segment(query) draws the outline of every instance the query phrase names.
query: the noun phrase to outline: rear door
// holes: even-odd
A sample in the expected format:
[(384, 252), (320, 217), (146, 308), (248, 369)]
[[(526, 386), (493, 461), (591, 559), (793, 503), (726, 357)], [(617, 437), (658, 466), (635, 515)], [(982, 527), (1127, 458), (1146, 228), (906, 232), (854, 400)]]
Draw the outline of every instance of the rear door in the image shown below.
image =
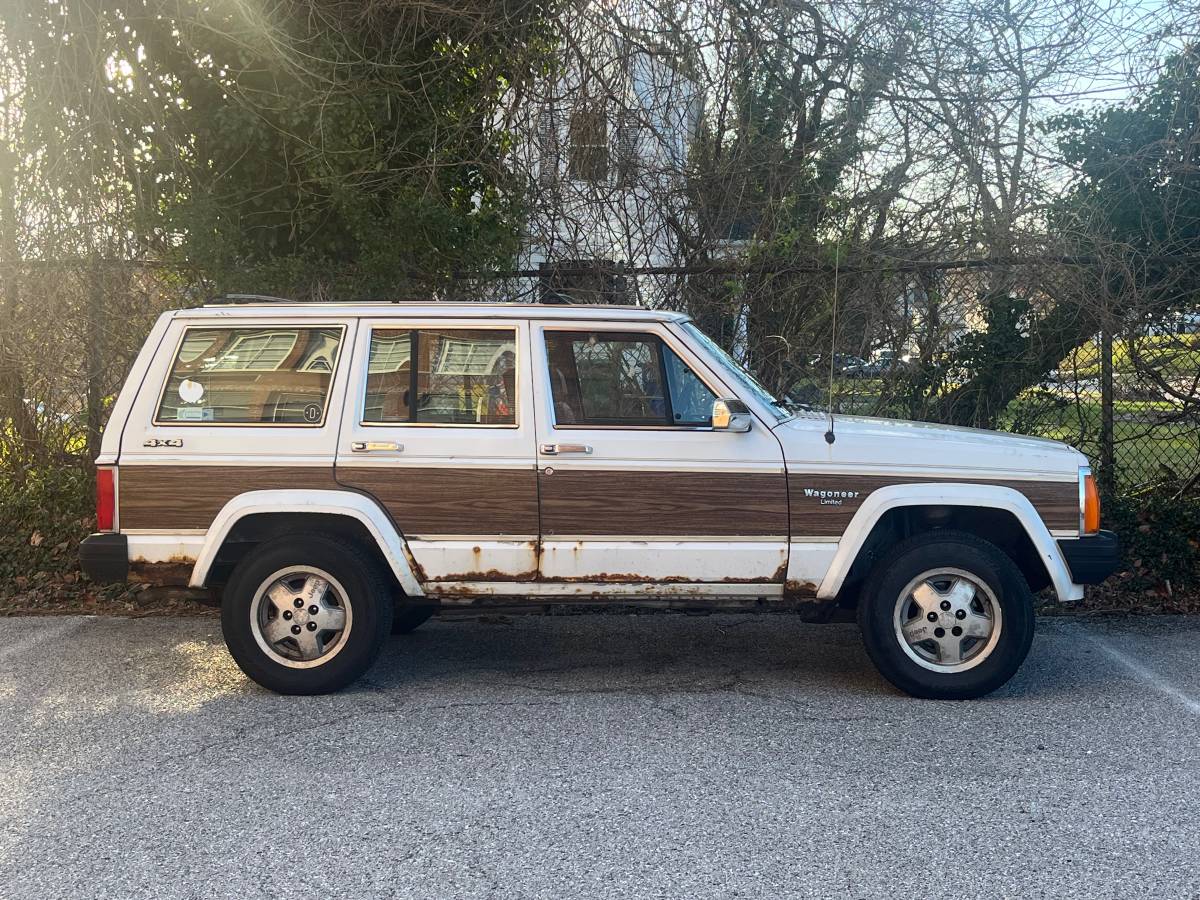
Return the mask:
[(427, 589), (437, 593), (436, 585), (534, 580), (537, 572), (538, 511), (534, 450), (533, 403), (525, 356), (527, 325), (523, 322), (497, 323), (475, 319), (362, 319), (354, 352), (356, 362), (344, 409), (335, 476), (340, 484), (369, 493), (381, 502), (407, 540)]
[(758, 420), (747, 434), (711, 430), (712, 400), (736, 395), (663, 323), (599, 326), (545, 322), (534, 324), (532, 355), (537, 387), (538, 471), (542, 533), (541, 577), (546, 581), (675, 585), (705, 583), (732, 593), (747, 593), (782, 584), (786, 569), (788, 532), (786, 481), (781, 446), (769, 430)]

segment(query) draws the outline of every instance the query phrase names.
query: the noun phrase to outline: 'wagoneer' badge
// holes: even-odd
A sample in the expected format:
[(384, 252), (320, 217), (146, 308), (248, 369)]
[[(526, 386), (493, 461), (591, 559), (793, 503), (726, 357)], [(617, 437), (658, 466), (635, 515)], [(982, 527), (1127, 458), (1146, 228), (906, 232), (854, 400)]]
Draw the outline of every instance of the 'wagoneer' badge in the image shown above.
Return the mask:
[(845, 490), (831, 490), (804, 488), (803, 493), (806, 498), (819, 499), (820, 505), (828, 505), (841, 506), (848, 499), (857, 499), (861, 492)]

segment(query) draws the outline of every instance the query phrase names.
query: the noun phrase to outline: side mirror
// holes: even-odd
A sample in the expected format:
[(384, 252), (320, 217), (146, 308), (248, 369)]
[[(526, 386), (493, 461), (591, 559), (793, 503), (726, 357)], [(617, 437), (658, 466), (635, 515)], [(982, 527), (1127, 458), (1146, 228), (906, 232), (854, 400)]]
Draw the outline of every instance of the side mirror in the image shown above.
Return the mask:
[(724, 431), (738, 433), (750, 432), (753, 418), (748, 408), (743, 402), (735, 398), (722, 398), (714, 401), (712, 409), (712, 427), (714, 431)]

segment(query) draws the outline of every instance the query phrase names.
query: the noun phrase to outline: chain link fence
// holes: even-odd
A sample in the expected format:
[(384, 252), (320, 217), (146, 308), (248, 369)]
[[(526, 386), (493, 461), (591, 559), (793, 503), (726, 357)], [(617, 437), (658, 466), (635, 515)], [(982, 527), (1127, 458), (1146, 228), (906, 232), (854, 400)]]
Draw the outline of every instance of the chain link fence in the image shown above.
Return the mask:
[[(868, 263), (742, 267), (714, 262), (646, 270), (583, 262), (484, 278), (461, 278), (442, 291), (442, 298), (528, 302), (631, 303), (685, 311), (755, 372), (771, 390), (795, 403), (833, 412), (982, 426), (1065, 441), (1089, 455), (1108, 488), (1126, 493), (1165, 483), (1192, 494), (1200, 476), (1200, 297), (1174, 296), (1167, 302), (1134, 296), (1094, 261), (1042, 260), (1011, 263), (872, 261)], [(8, 323), (6, 373), (17, 381), (21, 404), (4, 412), (6, 426), (0, 434), (0, 462), (12, 463), (23, 439), (31, 439), (52, 458), (86, 464), (111, 401), (155, 316), (164, 309), (197, 303), (204, 289), (174, 273), (124, 262), (32, 267), (22, 280), (22, 302)]]
[[(1148, 291), (1125, 262), (1053, 258), (1001, 263), (942, 260), (861, 262), (841, 265), (768, 265), (749, 270), (717, 263), (632, 270), (610, 263), (569, 263), (461, 289), (462, 297), (540, 302), (629, 303), (687, 311), (777, 393), (799, 404), (837, 413), (972, 425), (1065, 441), (1088, 455), (1107, 489), (1129, 494), (1167, 484), (1182, 494), (1192, 492), (1200, 475), (1200, 294), (1190, 296), (1177, 279)], [(1167, 270), (1196, 272), (1196, 259), (1167, 260)]]

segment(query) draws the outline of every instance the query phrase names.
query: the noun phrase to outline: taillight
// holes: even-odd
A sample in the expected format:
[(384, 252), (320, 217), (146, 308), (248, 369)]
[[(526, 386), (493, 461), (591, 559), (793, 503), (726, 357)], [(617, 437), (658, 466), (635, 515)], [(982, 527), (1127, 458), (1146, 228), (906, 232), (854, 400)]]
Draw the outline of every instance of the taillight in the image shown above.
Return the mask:
[(96, 518), (98, 531), (113, 531), (115, 522), (116, 495), (115, 484), (115, 470), (110, 467), (96, 467)]
[(1080, 471), (1080, 534), (1096, 534), (1100, 529), (1100, 498), (1095, 479), (1090, 468), (1084, 466)]

